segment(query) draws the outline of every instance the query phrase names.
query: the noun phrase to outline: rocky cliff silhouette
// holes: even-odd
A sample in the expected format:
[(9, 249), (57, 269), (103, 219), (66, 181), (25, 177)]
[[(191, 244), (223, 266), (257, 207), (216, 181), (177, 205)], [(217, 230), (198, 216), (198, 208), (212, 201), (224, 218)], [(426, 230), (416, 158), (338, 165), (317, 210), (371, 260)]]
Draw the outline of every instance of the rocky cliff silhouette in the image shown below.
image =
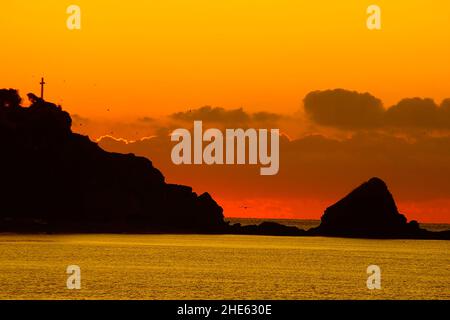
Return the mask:
[(0, 158), (0, 232), (95, 233), (220, 233), (285, 236), (329, 236), (375, 238), (405, 238), (450, 239), (450, 232), (431, 232), (421, 229), (415, 221), (407, 223), (406, 218), (398, 212), (393, 198), (382, 179), (374, 178), (365, 183), (325, 211), (320, 226), (307, 231), (271, 222), (250, 226), (230, 225), (224, 221), (223, 210), (207, 192), (199, 196), (186, 186), (167, 184), (161, 172), (155, 168), (150, 160), (130, 154), (122, 154), (106, 152), (88, 138), (71, 131), (71, 116), (57, 105), (44, 101), (33, 94), (28, 95), (32, 105), (27, 108), (21, 107), (21, 99), (16, 90), (3, 88), (0, 92), (0, 147), (2, 152)]
[(437, 238), (450, 239), (450, 232), (431, 232), (420, 228), (418, 222), (413, 220), (408, 223), (405, 216), (398, 211), (396, 204), (384, 181), (378, 178), (373, 178), (358, 187), (342, 199), (326, 209), (321, 219), (321, 223), (319, 227), (309, 230), (309, 234), (314, 235), (345, 237), (372, 238)]
[(0, 146), (1, 150), (0, 165), (1, 178), (0, 191), (0, 232), (155, 232), (192, 232), (207, 233), (224, 232), (228, 225), (224, 222), (222, 208), (206, 193), (199, 196), (186, 186), (167, 184), (161, 172), (154, 168), (150, 160), (130, 154), (107, 153), (87, 137), (71, 132), (71, 117), (58, 106), (44, 101), (30, 93), (31, 106), (27, 108), (21, 107), (21, 99), (16, 90), (0, 90)]

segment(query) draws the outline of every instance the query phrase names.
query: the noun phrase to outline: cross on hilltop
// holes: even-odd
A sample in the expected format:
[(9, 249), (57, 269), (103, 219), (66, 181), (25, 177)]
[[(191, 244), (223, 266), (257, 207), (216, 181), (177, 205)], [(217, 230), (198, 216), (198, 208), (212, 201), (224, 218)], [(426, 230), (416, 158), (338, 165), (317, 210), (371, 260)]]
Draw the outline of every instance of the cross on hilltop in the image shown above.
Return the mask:
[(43, 101), (44, 97), (44, 85), (46, 84), (43, 77), (42, 76), (40, 84), (41, 86), (41, 95), (40, 97)]

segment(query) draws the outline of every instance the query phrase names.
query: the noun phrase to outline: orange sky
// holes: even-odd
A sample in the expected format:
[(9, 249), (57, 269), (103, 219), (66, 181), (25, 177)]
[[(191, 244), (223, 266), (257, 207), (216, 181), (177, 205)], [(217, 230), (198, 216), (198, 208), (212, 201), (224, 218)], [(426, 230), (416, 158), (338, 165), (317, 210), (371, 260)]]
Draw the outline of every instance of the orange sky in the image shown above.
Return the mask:
[[(324, 0), (304, 1), (278, 0), (231, 0), (223, 1), (199, 0), (105, 1), (16, 0), (2, 3), (0, 22), (3, 43), (0, 55), (0, 88), (9, 87), (20, 89), (22, 95), (31, 91), (38, 93), (40, 76), (45, 76), (47, 82), (46, 99), (63, 105), (64, 109), (96, 123), (122, 122), (125, 134), (137, 130), (132, 121), (144, 117), (155, 118), (206, 105), (219, 106), (229, 109), (244, 107), (247, 112), (265, 111), (292, 115), (300, 110), (304, 96), (314, 90), (342, 88), (371, 93), (382, 100), (387, 108), (405, 97), (431, 97), (438, 103), (450, 96), (450, 0), (371, 1), (357, 0), (335, 1)], [(343, 177), (344, 181), (334, 193), (322, 198), (306, 197), (289, 206), (285, 204), (290, 201), (282, 198), (268, 199), (248, 215), (263, 212), (272, 215), (275, 208), (285, 205), (278, 215), (286, 217), (320, 217), (323, 206), (375, 174), (373, 170), (363, 171), (352, 179)], [(414, 212), (414, 217), (430, 221), (450, 221), (450, 214), (445, 208), (450, 202), (450, 194), (444, 193), (424, 204), (414, 203), (405, 185), (391, 179), (403, 207)], [(367, 6), (375, 3), (382, 8), (382, 31), (371, 31), (366, 28)], [(72, 4), (80, 5), (82, 15), (82, 30), (71, 31), (66, 28), (66, 8)], [(219, 187), (216, 196), (237, 212), (241, 203), (260, 203), (261, 197), (241, 199), (229, 195)], [(111, 133), (107, 125), (80, 131), (94, 136)], [(306, 123), (291, 132), (298, 136), (306, 130)], [(435, 208), (431, 216), (423, 217), (424, 208)], [(201, 182), (197, 187), (212, 186)], [(195, 182), (187, 179), (181, 183)], [(305, 215), (296, 216), (300, 210)]]
[[(449, 94), (448, 77), (450, 73), (450, 2), (446, 0), (375, 1), (353, 0), (340, 1), (240, 0), (215, 1), (199, 0), (106, 1), (16, 0), (2, 3), (0, 26), (7, 50), (2, 49), (0, 65), (2, 72), (0, 87), (15, 87), (25, 91), (38, 91), (38, 78), (44, 74), (48, 82), (48, 99), (62, 103), (71, 112), (87, 116), (124, 117), (163, 114), (205, 105), (217, 105), (229, 108), (244, 106), (251, 110), (279, 110), (289, 112), (296, 110), (305, 94), (313, 90), (342, 87), (364, 92), (369, 91), (390, 105), (407, 96), (427, 96), (440, 100)], [(382, 31), (371, 31), (366, 28), (366, 8), (375, 2), (382, 8)], [(82, 9), (82, 30), (71, 31), (66, 28), (66, 7), (75, 3)], [(104, 114), (107, 107), (111, 110), (109, 114)]]

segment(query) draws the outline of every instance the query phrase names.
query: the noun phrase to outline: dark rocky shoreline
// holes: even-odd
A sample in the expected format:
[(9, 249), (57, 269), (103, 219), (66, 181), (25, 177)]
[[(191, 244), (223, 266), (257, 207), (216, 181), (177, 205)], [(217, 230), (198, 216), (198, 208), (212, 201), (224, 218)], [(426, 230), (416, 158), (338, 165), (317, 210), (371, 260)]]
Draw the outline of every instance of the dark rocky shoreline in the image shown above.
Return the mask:
[(382, 179), (372, 178), (335, 204), (326, 209), (319, 227), (307, 231), (273, 222), (265, 222), (258, 225), (244, 226), (225, 222), (222, 209), (207, 192), (198, 196), (190, 187), (166, 183), (163, 175), (148, 159), (130, 154), (107, 153), (87, 137), (71, 132), (71, 116), (59, 106), (42, 100), (30, 94), (31, 106), (27, 108), (21, 107), (21, 99), (16, 90), (3, 88), (0, 92), (0, 145), (3, 153), (0, 159), (0, 232), (23, 233), (173, 233), (234, 234), (288, 236), (319, 236), (375, 238), (442, 239), (450, 239), (450, 231), (434, 232), (421, 229), (416, 221), (407, 222), (406, 217), (399, 213), (392, 197)]

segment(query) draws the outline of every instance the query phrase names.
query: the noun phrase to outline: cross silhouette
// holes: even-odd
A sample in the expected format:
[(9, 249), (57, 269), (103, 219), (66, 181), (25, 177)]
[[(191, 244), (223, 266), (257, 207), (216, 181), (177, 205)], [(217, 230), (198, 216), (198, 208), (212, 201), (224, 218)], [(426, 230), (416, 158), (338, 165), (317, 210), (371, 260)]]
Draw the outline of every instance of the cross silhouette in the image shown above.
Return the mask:
[(45, 84), (44, 79), (42, 76), (40, 84), (41, 86), (41, 99), (44, 99), (44, 86), (46, 83)]

